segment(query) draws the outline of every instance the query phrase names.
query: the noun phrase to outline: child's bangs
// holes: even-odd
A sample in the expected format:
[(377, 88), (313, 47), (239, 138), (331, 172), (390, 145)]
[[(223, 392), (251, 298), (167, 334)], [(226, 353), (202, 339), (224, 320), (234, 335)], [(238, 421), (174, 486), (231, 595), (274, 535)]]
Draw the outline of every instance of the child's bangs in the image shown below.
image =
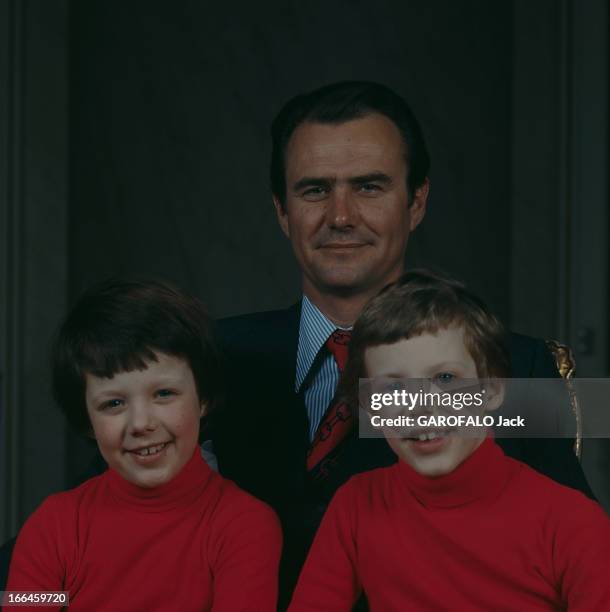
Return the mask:
[(130, 372), (136, 370), (145, 370), (150, 362), (157, 362), (156, 352), (167, 352), (153, 347), (148, 344), (133, 342), (114, 342), (110, 342), (85, 344), (81, 347), (80, 354), (77, 359), (82, 373), (88, 373), (101, 378), (110, 378), (121, 372)]
[[(390, 303), (380, 304), (379, 312), (375, 312), (371, 322), (378, 336), (375, 343), (389, 343), (404, 339), (408, 339), (425, 334), (437, 334), (439, 331), (464, 324), (465, 318), (464, 308), (457, 300), (454, 294), (450, 292), (426, 287), (405, 296), (399, 296)], [(382, 325), (378, 325), (378, 321), (383, 321)]]
[(406, 308), (405, 316), (410, 318), (410, 325), (405, 326), (408, 330), (405, 335), (406, 339), (424, 334), (430, 334), (434, 335), (443, 330), (463, 325), (465, 320), (464, 312), (461, 307), (452, 296), (442, 296), (436, 303), (432, 302), (424, 306), (421, 302), (416, 307), (413, 312)]

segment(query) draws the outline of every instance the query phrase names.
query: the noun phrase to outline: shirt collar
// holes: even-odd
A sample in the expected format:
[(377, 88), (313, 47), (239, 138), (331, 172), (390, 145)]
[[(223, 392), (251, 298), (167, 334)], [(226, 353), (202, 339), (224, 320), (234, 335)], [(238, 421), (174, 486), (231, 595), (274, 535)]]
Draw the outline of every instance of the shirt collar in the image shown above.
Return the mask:
[(302, 385), (311, 368), (318, 353), (330, 335), (337, 327), (334, 323), (327, 318), (306, 296), (303, 296), (300, 321), (295, 384), (295, 391), (298, 393)]

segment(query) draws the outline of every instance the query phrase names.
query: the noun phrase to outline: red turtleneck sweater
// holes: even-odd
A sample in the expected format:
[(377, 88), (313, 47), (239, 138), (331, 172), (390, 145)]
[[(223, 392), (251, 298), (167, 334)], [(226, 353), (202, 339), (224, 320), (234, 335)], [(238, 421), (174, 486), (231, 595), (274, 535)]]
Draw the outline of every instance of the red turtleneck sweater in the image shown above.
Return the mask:
[(451, 610), (463, 612), (488, 610), (514, 612), (560, 610), (600, 612), (610, 610), (610, 520), (599, 506), (580, 493), (557, 484), (523, 464), (505, 456), (492, 439), (488, 439), (452, 473), (438, 478), (422, 477), (404, 462), (355, 476), (337, 492), (323, 520), (303, 570), (289, 610), (293, 612), (349, 611), (361, 590), (365, 591), (372, 612)]
[(151, 489), (136, 487), (111, 469), (73, 490), (49, 497), (25, 524), (19, 535), (11, 562), (7, 591), (69, 591), (71, 612), (104, 610), (137, 612), (210, 610), (227, 612), (248, 611), (264, 612), (275, 610), (277, 591), (277, 575), (281, 546), (281, 532), (278, 520), (269, 508), (208, 468), (198, 450), (176, 477), (167, 484)]

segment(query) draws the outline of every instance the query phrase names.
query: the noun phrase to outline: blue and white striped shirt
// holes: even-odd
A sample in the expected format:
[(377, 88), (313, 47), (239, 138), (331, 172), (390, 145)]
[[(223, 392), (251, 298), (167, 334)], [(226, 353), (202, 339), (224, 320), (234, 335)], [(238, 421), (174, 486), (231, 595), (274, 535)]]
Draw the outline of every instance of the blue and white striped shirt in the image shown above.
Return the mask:
[(307, 297), (303, 295), (299, 332), (296, 369), (295, 392), (303, 391), (304, 401), (309, 419), (309, 433), (310, 441), (314, 437), (316, 430), (334, 396), (340, 375), (338, 367), (333, 356), (324, 345), (329, 337), (338, 327), (323, 314)]

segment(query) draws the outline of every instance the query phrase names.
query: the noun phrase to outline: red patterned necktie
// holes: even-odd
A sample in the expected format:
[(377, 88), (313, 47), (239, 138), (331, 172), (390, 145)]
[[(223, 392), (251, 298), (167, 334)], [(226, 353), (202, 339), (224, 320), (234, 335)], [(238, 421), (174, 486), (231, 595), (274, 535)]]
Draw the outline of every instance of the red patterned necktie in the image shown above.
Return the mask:
[[(310, 446), (307, 457), (307, 467), (309, 471), (315, 470), (317, 477), (326, 477), (335, 451), (348, 434), (353, 426), (354, 422), (350, 409), (341, 399), (335, 398), (331, 401), (328, 409), (320, 423)], [(336, 361), (340, 374), (343, 372), (347, 359), (349, 342), (351, 338), (351, 331), (336, 329), (327, 340), (326, 345)]]

